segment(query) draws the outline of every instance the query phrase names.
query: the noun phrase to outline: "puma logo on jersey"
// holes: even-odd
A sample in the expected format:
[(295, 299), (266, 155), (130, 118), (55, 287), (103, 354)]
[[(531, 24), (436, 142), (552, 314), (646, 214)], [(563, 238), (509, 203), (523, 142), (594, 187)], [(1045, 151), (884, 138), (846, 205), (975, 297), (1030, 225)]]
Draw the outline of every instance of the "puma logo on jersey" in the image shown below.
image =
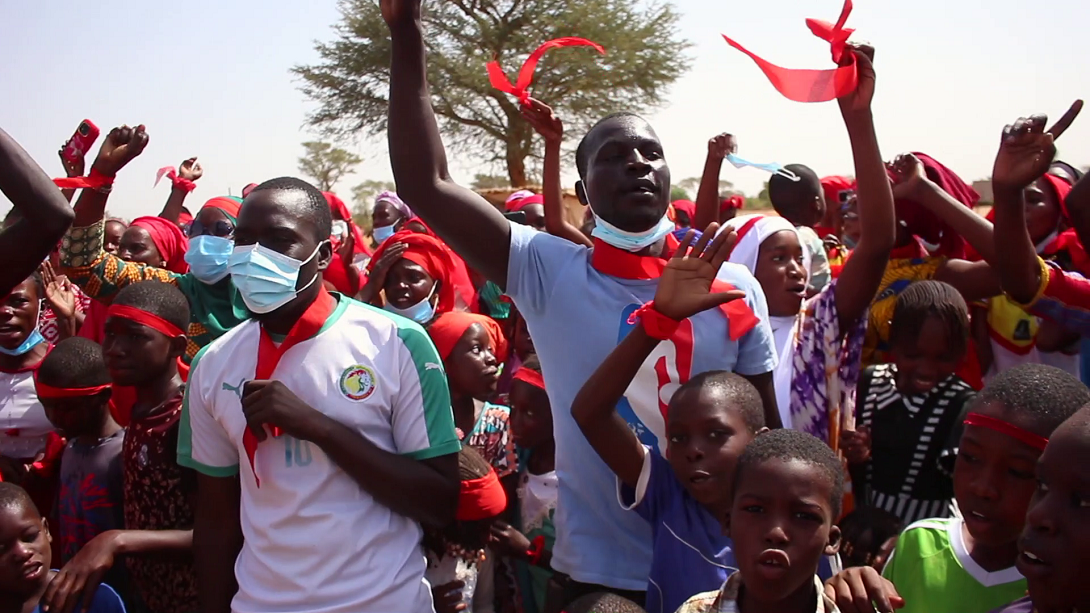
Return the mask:
[(241, 379), (237, 386), (231, 386), (228, 382), (223, 382), (222, 385), (221, 391), (230, 391), (235, 393), (241, 402), (242, 399), (244, 386), (247, 381), (245, 379)]
[(443, 369), (441, 365), (436, 363), (431, 362), (427, 362), (425, 365), (425, 371), (432, 370), (437, 370), (441, 372)]

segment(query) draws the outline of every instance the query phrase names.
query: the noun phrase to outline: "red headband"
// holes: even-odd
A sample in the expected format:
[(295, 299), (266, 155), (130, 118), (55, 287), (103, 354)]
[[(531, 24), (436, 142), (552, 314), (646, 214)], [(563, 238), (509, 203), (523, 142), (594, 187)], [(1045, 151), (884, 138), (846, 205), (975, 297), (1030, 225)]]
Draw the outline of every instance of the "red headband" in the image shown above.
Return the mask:
[(490, 469), (488, 474), (477, 479), (462, 481), (456, 519), (460, 521), (470, 521), (487, 519), (495, 517), (503, 512), (507, 505), (507, 497), (495, 471)]
[(977, 426), (987, 428), (1009, 436), (1034, 448), (1043, 451), (1048, 443), (1048, 439), (999, 419), (978, 413), (969, 413), (964, 421), (965, 425)]
[(542, 375), (541, 373), (525, 367), (520, 367), (515, 373), (512, 380), (520, 381), (536, 387), (545, 390), (545, 386)]
[(154, 314), (133, 306), (112, 304), (108, 309), (106, 317), (118, 317), (130, 320), (158, 331), (170, 337), (184, 336), (184, 332), (176, 326), (168, 321)]
[(744, 53), (754, 60), (775, 88), (788, 99), (799, 102), (822, 102), (839, 98), (855, 90), (858, 84), (858, 77), (855, 56), (847, 47), (847, 40), (855, 30), (843, 27), (852, 10), (852, 0), (845, 0), (841, 14), (836, 24), (814, 19), (807, 19), (806, 23), (814, 35), (830, 43), (833, 61), (839, 64), (845, 52), (849, 52), (849, 64), (830, 70), (788, 69), (772, 64), (752, 53), (724, 34), (724, 39), (733, 47)]
[(35, 386), (38, 397), (44, 399), (79, 397), (86, 397), (95, 395), (112, 388), (111, 384), (105, 384), (97, 386), (81, 388), (64, 388), (56, 387), (43, 383), (35, 375)]
[(491, 84), (494, 88), (517, 97), (524, 105), (529, 99), (528, 89), (532, 82), (535, 69), (545, 52), (555, 48), (575, 46), (589, 46), (604, 55), (605, 51), (602, 46), (586, 39), (574, 37), (567, 37), (549, 40), (531, 53), (520, 69), (516, 84), (513, 86), (497, 60), (487, 64), (487, 70)]

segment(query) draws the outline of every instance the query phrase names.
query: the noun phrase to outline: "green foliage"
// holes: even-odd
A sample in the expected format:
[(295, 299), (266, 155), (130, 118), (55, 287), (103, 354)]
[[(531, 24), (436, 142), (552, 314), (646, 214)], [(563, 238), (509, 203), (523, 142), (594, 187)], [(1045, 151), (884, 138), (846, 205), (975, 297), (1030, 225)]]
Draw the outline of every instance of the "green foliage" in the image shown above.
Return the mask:
[(683, 200), (692, 200), (689, 194), (686, 190), (679, 186), (674, 186), (671, 188), (670, 201)]
[(485, 174), (475, 174), (473, 182), (470, 187), (475, 190), (502, 188), (511, 186), (510, 180), (506, 177), (502, 176)]
[[(690, 44), (679, 37), (678, 14), (669, 0), (446, 0), (425, 2), (423, 16), (428, 56), (428, 80), (433, 105), (448, 146), (488, 163), (504, 163), (512, 185), (526, 185), (525, 159), (541, 154), (532, 128), (521, 117), (517, 100), (492, 88), (484, 66), (495, 57), (514, 80), (524, 58), (543, 41), (564, 36), (582, 36), (603, 45), (608, 53), (602, 57), (590, 48), (559, 49), (548, 53), (538, 66), (531, 94), (553, 107), (566, 124), (568, 135), (581, 135), (597, 120), (615, 110), (644, 111), (664, 100), (668, 87), (687, 69), (689, 61), (683, 54)], [(342, 19), (335, 27), (336, 39), (315, 45), (320, 58), (316, 64), (297, 66), (293, 70), (302, 80), (301, 91), (320, 104), (308, 121), (330, 135), (383, 135), (386, 130), (391, 47), (390, 36), (375, 0), (340, 0)]]
[[(698, 193), (701, 180), (701, 177), (690, 177), (677, 182), (676, 185), (686, 191), (693, 194)], [(734, 186), (732, 182), (725, 180), (719, 180), (718, 185), (718, 193), (722, 194), (722, 193), (732, 191)]]
[(773, 208), (768, 193), (768, 181), (766, 181), (761, 191), (756, 197), (746, 196), (745, 199), (745, 210), (770, 210)]
[(302, 144), (304, 148), (304, 154), (298, 161), (300, 171), (314, 180), (317, 187), (322, 191), (331, 191), (338, 181), (355, 166), (362, 162), (361, 158), (350, 152), (336, 147), (328, 143), (322, 142), (309, 141)]

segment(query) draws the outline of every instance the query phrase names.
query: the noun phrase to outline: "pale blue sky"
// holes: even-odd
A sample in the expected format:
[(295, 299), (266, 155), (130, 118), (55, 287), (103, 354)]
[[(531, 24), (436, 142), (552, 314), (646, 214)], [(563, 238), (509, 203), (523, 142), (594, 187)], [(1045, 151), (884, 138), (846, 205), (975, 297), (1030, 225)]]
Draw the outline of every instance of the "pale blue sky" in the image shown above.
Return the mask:
[[(42, 2), (5, 2), (0, 9), (0, 55), (7, 60), (0, 65), (0, 122), (54, 177), (63, 173), (55, 152), (85, 116), (105, 130), (122, 122), (147, 124), (151, 139), (148, 150), (123, 173), (110, 200), (110, 212), (127, 217), (156, 213), (168, 194), (165, 184), (152, 190), (155, 169), (197, 154), (207, 170), (189, 204), (274, 176), (295, 174), (302, 141), (312, 138), (303, 121), (310, 104), (296, 88), (289, 67), (315, 60), (314, 39), (330, 40), (338, 12), (334, 1), (232, 0), (163, 3), (138, 0), (49, 0)], [(1088, 10), (1076, 0), (969, 2), (965, 0), (858, 0), (849, 24), (877, 48), (878, 92), (874, 105), (880, 143), (887, 160), (902, 150), (923, 150), (942, 160), (969, 181), (988, 175), (1002, 126), (1022, 114), (1045, 112), (1058, 117), (1076, 97), (1090, 95), (1090, 81), (1081, 62), (1090, 50), (1083, 27)], [(804, 162), (821, 174), (851, 173), (851, 154), (835, 103), (803, 105), (779, 97), (750, 59), (727, 46), (719, 34), (725, 32), (760, 55), (789, 68), (828, 68), (828, 49), (805, 28), (804, 17), (837, 18), (841, 0), (726, 1), (677, 0), (683, 35), (694, 43), (692, 68), (649, 117), (663, 140), (676, 181), (701, 172), (708, 137), (729, 130), (739, 137), (742, 155), (755, 161)], [(352, 145), (367, 161), (337, 187), (343, 196), (359, 180), (391, 178), (384, 141)], [(1060, 142), (1061, 157), (1078, 165), (1090, 164), (1090, 117), (1082, 117)], [(728, 166), (722, 176), (752, 193), (767, 176), (751, 168), (738, 171)], [(469, 181), (475, 168), (456, 165), (455, 178)]]

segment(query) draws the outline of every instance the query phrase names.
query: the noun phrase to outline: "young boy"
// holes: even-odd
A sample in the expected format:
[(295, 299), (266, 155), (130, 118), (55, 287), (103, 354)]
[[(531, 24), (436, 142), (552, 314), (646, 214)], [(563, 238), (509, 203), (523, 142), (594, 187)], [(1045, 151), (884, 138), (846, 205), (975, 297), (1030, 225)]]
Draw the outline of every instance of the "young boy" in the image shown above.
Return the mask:
[[(124, 528), (122, 463), (121, 456), (124, 431), (110, 415), (111, 383), (100, 345), (88, 339), (76, 337), (63, 340), (42, 361), (35, 380), (37, 394), (51, 423), (68, 442), (61, 458), (59, 473), (60, 488), (57, 497), (57, 534), (60, 541), (61, 563), (67, 563), (89, 542), (99, 534)], [(123, 594), (127, 591), (123, 565), (117, 565), (106, 574), (102, 580)]]
[(95, 586), (104, 574), (124, 555), (132, 582), (150, 613), (187, 613), (197, 609), (194, 567), (188, 558), (192, 544), (194, 476), (176, 463), (176, 452), (183, 387), (177, 368), (177, 359), (185, 353), (187, 339), (182, 331), (189, 322), (189, 305), (184, 295), (175, 286), (151, 280), (130, 285), (119, 292), (108, 310), (103, 355), (113, 383), (136, 388), (136, 399), (122, 449), (124, 484), (124, 530), (110, 530), (94, 538), (63, 568), (45, 596), (53, 611), (62, 611), (64, 602)]
[[(51, 569), (52, 555), (50, 543), (51, 539), (47, 524), (24, 490), (12, 483), (0, 483), (0, 613), (41, 613), (40, 603), (46, 602), (43, 596), (55, 574)], [(108, 585), (99, 585), (88, 591), (89, 595), (82, 603), (80, 610), (86, 613), (125, 613), (125, 608), (117, 594)]]
[(1087, 517), (1087, 501), (1090, 496), (1090, 476), (1086, 468), (1090, 463), (1090, 407), (1084, 407), (1053, 432), (1038, 464), (1036, 473), (1039, 485), (1030, 503), (1019, 544), (1020, 554), (1016, 565), (1026, 578), (1030, 595), (1004, 607), (995, 613), (1019, 613), (1090, 610), (1090, 589), (1085, 574), (1090, 565), (1090, 521)]
[(836, 604), (823, 595), (821, 581), (815, 576), (821, 557), (837, 554), (841, 532), (833, 523), (840, 513), (844, 476), (841, 462), (824, 442), (801, 431), (775, 430), (756, 436), (739, 459), (732, 486), (733, 501), (730, 513), (724, 520), (724, 529), (732, 535), (739, 568), (719, 590), (692, 596), (677, 613), (707, 613), (744, 610), (748, 613), (837, 613)]
[[(643, 312), (643, 327), (636, 327), (607, 358), (583, 386), (572, 405), (572, 415), (592, 447), (617, 476), (621, 507), (635, 511), (652, 526), (653, 550), (646, 604), (649, 611), (674, 611), (692, 594), (719, 587), (736, 564), (730, 538), (720, 528), (731, 506), (730, 488), (736, 462), (748, 443), (765, 427), (761, 398), (747, 380), (723, 370), (697, 374), (674, 393), (667, 408), (666, 446), (662, 454), (644, 445), (618, 414), (616, 407), (639, 367), (661, 341), (649, 323), (655, 314)], [(687, 258), (683, 247), (668, 264), (650, 309), (678, 322), (731, 296), (709, 293), (708, 285), (718, 269), (718, 257), (728, 251), (727, 232), (708, 244), (714, 232), (704, 233)], [(692, 272), (704, 275), (704, 284), (686, 285), (676, 280), (682, 266), (693, 265)]]
[(812, 295), (819, 292), (829, 283), (831, 276), (828, 259), (822, 240), (812, 228), (821, 224), (827, 208), (821, 181), (814, 171), (805, 165), (791, 164), (784, 167), (798, 176), (798, 180), (792, 180), (778, 174), (772, 174), (768, 184), (768, 194), (775, 212), (795, 225), (811, 258), (810, 277), (808, 292)]
[(861, 611), (852, 604), (855, 600), (880, 602), (880, 610), (889, 611), (890, 597), (904, 600), (903, 613), (986, 613), (1025, 594), (1026, 582), (1015, 563), (1018, 557), (1018, 540), (1025, 521), (1027, 508), (1037, 486), (1034, 469), (1052, 431), (1090, 400), (1090, 391), (1074, 377), (1058, 368), (1028, 363), (1011, 369), (993, 378), (969, 405), (958, 447), (953, 479), (960, 517), (920, 521), (908, 527), (900, 537), (882, 575), (896, 588), (893, 592), (869, 569), (848, 569), (830, 581), (827, 590), (846, 611)]

